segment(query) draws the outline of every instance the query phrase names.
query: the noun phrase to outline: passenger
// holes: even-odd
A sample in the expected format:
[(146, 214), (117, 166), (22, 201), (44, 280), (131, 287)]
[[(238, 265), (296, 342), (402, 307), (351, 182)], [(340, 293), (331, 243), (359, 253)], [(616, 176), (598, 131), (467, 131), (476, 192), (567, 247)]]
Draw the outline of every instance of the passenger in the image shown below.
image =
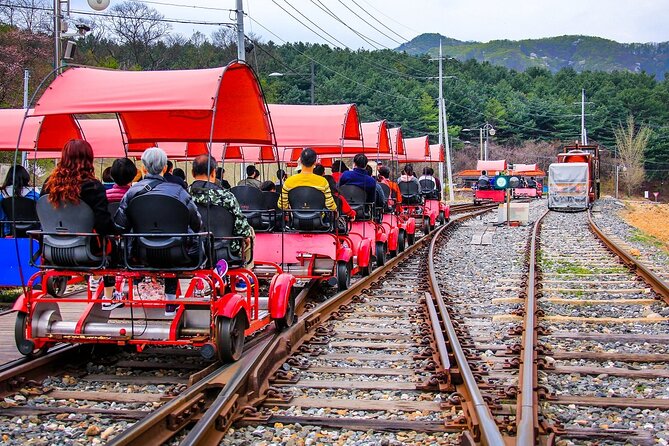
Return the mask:
[[(209, 205), (220, 206), (228, 210), (235, 218), (232, 235), (234, 237), (245, 237), (244, 245), (245, 249), (244, 256), (245, 264), (249, 264), (252, 258), (253, 242), (255, 235), (253, 229), (244, 215), (234, 195), (228, 190), (222, 188), (215, 183), (215, 171), (216, 161), (213, 157), (206, 155), (201, 155), (194, 159), (192, 166), (192, 173), (194, 180), (189, 189), (194, 202), (200, 205), (205, 206)], [(230, 250), (233, 255), (240, 257), (242, 256), (240, 240), (232, 240), (230, 244)], [(271, 181), (269, 183), (273, 185)]]
[(325, 168), (322, 164), (318, 163), (314, 166), (313, 173), (320, 176), (324, 176), (325, 174)]
[(111, 167), (111, 176), (114, 180), (114, 185), (106, 191), (106, 195), (109, 202), (120, 202), (124, 195), (130, 188), (133, 180), (137, 174), (137, 169), (134, 162), (127, 158), (120, 158), (115, 160)]
[(290, 209), (288, 194), (292, 189), (302, 186), (312, 187), (322, 192), (325, 196), (325, 204), (328, 210), (336, 211), (337, 207), (334, 201), (328, 181), (323, 177), (314, 174), (313, 171), (317, 156), (315, 151), (310, 148), (304, 148), (300, 155), (300, 161), (302, 165), (302, 169), (300, 173), (289, 177), (285, 182), (282, 189), (279, 201), (279, 208), (284, 209)]
[(225, 179), (223, 177), (225, 173), (225, 169), (219, 166), (216, 170), (216, 178), (217, 184), (218, 184), (223, 188), (227, 190), (231, 189), (231, 186), (229, 182)]
[(333, 196), (337, 205), (338, 211), (340, 215), (344, 215), (348, 217), (352, 220), (355, 220), (356, 213), (350, 206), (346, 198), (341, 195), (338, 190), (333, 175), (325, 175), (326, 180), (327, 180), (331, 190)]
[[(34, 188), (29, 186), (30, 182), (30, 176), (27, 170), (22, 165), (15, 165), (9, 169), (6, 176), (3, 184), (0, 188), (0, 204), (5, 198), (16, 197), (25, 197), (37, 201), (40, 195)], [(5, 223), (3, 231), (5, 236), (11, 234), (11, 226)], [(1, 221), (5, 221), (7, 217), (0, 205), (0, 222)]]
[(264, 192), (276, 192), (276, 186), (273, 182), (268, 180), (261, 183), (260, 190)]
[(537, 186), (537, 183), (535, 177), (530, 177), (529, 181), (527, 181), (527, 187), (534, 188), (538, 187)]
[(168, 160), (167, 163), (167, 169), (164, 175), (164, 179), (169, 182), (177, 184), (181, 186), (185, 189), (187, 189), (187, 185), (184, 179), (182, 179), (179, 177), (173, 174), (173, 165), (172, 161)]
[(186, 175), (183, 169), (179, 168), (175, 168), (173, 171), (173, 175), (178, 178), (179, 178), (183, 181), (186, 182)]
[(370, 175), (366, 169), (368, 158), (363, 154), (357, 154), (354, 158), (354, 169), (343, 172), (339, 180), (339, 186), (352, 185), (362, 188), (366, 194), (366, 202), (371, 203), (375, 203), (375, 207), (384, 207), (385, 201), (385, 196), (381, 189), (381, 194), (378, 193), (380, 186), (378, 186), (376, 180)]
[(421, 193), (426, 193), (431, 195), (431, 198), (435, 198), (439, 199), (440, 195), (441, 185), (439, 179), (434, 176), (434, 169), (427, 166), (423, 168), (423, 175), (418, 179), (420, 184), (420, 180), (427, 180), (431, 181), (434, 185), (433, 189), (429, 191), (421, 189)]
[(345, 163), (341, 160), (335, 160), (332, 164), (332, 165), (331, 169), (333, 178), (338, 182), (339, 182), (342, 173), (347, 171), (349, 170)]
[[(176, 183), (168, 182), (163, 175), (167, 172), (167, 156), (162, 149), (154, 147), (146, 150), (142, 156), (143, 170), (145, 174), (144, 179), (132, 186), (122, 199), (119, 208), (114, 217), (114, 223), (123, 230), (127, 231), (131, 229), (131, 224), (126, 214), (128, 206), (134, 197), (138, 195), (159, 195), (173, 197), (185, 204), (189, 212), (189, 227), (194, 232), (199, 232), (202, 225), (201, 218), (196, 206), (188, 192)], [(166, 300), (176, 300), (177, 284), (177, 278), (165, 278), (165, 290)], [(167, 304), (165, 310), (165, 316), (176, 316), (177, 305)], [(200, 253), (193, 253), (194, 257)]]
[[(383, 209), (386, 209), (388, 201), (388, 197), (385, 196), (385, 193), (382, 188), (380, 183), (375, 179), (375, 184), (376, 188), (375, 195), (375, 199), (381, 196), (381, 201), (376, 204), (376, 207), (379, 207)], [(366, 165), (365, 169), (368, 175), (374, 179), (373, 170), (370, 165)]]
[[(398, 186), (395, 182), (390, 179), (390, 169), (384, 165), (379, 168), (379, 173), (378, 178), (379, 182), (385, 184), (389, 187), (391, 192), (390, 197), (388, 197), (390, 204), (390, 200), (394, 200), (397, 204), (402, 202), (402, 196)], [(394, 197), (392, 196), (394, 191)]]
[(277, 190), (281, 189), (282, 186), (285, 181), (288, 177), (286, 173), (283, 169), (278, 169), (276, 174), (277, 176), (278, 181), (276, 184), (276, 188)]
[[(48, 201), (57, 208), (62, 203), (78, 204), (82, 201), (92, 209), (94, 216), (94, 231), (102, 236), (114, 234), (118, 231), (108, 210), (108, 202), (105, 189), (101, 182), (95, 178), (94, 157), (91, 145), (85, 140), (72, 140), (66, 142), (61, 155), (61, 159), (51, 175), (46, 181), (42, 190), (42, 195), (49, 195)], [(103, 299), (109, 301), (102, 304), (102, 310), (110, 310), (122, 306), (123, 294), (115, 290), (115, 277), (106, 275), (103, 279), (104, 288)], [(101, 242), (95, 248), (98, 254), (102, 253), (104, 247)]]
[(490, 189), (490, 180), (488, 176), (487, 177), (487, 172), (486, 170), (482, 170), (481, 174), (479, 177), (477, 183), (479, 191), (480, 190), (486, 189)]
[(114, 181), (111, 175), (111, 167), (106, 167), (108, 168), (105, 168), (102, 174), (102, 183), (105, 188), (105, 189), (109, 190), (114, 185)]
[(403, 169), (402, 174), (399, 178), (397, 182), (399, 183), (404, 182), (414, 182), (418, 185), (418, 180), (415, 175), (412, 164), (406, 164), (404, 168)]
[(237, 186), (249, 186), (253, 187), (260, 188), (261, 183), (258, 179), (259, 175), (259, 171), (252, 165), (248, 165), (246, 169), (247, 178), (240, 180), (237, 184)]

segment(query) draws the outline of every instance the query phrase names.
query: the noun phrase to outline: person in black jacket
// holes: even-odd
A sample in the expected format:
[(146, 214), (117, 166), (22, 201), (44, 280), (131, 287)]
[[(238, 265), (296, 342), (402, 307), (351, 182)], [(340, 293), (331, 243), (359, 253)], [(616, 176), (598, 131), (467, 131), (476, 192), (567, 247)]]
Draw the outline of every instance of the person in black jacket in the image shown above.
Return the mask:
[[(92, 147), (86, 140), (73, 140), (66, 142), (61, 155), (61, 159), (42, 189), (42, 195), (48, 195), (48, 200), (53, 206), (57, 207), (64, 203), (78, 204), (82, 201), (92, 209), (94, 216), (94, 231), (102, 236), (116, 233), (117, 229), (108, 210), (108, 202), (104, 185), (95, 177), (94, 160)], [(122, 305), (122, 294), (114, 289), (115, 277), (103, 277), (104, 287), (104, 298), (109, 301), (102, 304), (104, 310), (111, 310)], [(101, 243), (99, 247), (101, 252), (104, 247)]]
[(173, 174), (173, 165), (172, 161), (168, 160), (167, 163), (167, 169), (163, 176), (166, 181), (168, 182), (177, 184), (181, 186), (186, 190), (188, 189), (188, 186), (184, 179), (183, 179), (178, 176)]

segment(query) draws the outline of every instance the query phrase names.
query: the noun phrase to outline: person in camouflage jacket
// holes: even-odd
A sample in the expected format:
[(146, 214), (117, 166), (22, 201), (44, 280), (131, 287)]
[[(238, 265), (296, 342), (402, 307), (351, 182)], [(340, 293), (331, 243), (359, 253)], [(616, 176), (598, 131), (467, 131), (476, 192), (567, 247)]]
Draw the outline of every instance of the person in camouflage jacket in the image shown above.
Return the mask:
[[(196, 204), (205, 206), (209, 205), (220, 206), (232, 213), (235, 218), (233, 230), (233, 236), (238, 237), (243, 237), (246, 239), (244, 245), (245, 249), (244, 256), (247, 264), (252, 257), (252, 243), (255, 236), (253, 229), (248, 222), (241, 209), (234, 195), (228, 190), (226, 190), (216, 184), (215, 171), (217, 163), (216, 158), (206, 155), (201, 155), (194, 159), (192, 167), (192, 174), (195, 181), (191, 185), (189, 190), (193, 200)], [(241, 242), (238, 240), (232, 240), (230, 248), (232, 254), (237, 256), (241, 255)]]

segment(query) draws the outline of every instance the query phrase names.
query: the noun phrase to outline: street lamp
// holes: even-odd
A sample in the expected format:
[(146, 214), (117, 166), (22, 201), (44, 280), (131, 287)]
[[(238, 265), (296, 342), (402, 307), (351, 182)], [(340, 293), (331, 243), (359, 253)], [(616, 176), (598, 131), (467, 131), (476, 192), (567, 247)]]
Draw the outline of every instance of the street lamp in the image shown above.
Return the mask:
[(281, 77), (285, 76), (310, 77), (310, 94), (311, 104), (314, 105), (315, 103), (315, 66), (313, 60), (310, 63), (310, 74), (288, 73), (277, 72), (273, 72), (268, 75), (270, 77)]
[(627, 171), (627, 169), (625, 165), (616, 165), (615, 187), (615, 198), (618, 199), (619, 195), (619, 173), (622, 169), (622, 173)]
[[(492, 125), (486, 122), (482, 127), (478, 128), (480, 135), (480, 160), (487, 160), (488, 156), (488, 144), (489, 136), (494, 136), (496, 133), (496, 131)], [(465, 128), (461, 131), (466, 132), (477, 130), (475, 129)]]

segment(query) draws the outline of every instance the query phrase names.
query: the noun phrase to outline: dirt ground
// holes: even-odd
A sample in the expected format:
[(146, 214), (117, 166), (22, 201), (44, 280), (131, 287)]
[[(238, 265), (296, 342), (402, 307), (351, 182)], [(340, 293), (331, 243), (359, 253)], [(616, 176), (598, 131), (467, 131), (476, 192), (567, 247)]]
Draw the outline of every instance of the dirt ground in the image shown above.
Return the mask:
[(662, 247), (665, 251), (669, 251), (669, 204), (656, 204), (636, 202), (627, 202), (625, 208), (621, 213), (622, 218), (629, 224), (640, 230), (644, 233), (655, 238), (659, 242), (663, 245)]

